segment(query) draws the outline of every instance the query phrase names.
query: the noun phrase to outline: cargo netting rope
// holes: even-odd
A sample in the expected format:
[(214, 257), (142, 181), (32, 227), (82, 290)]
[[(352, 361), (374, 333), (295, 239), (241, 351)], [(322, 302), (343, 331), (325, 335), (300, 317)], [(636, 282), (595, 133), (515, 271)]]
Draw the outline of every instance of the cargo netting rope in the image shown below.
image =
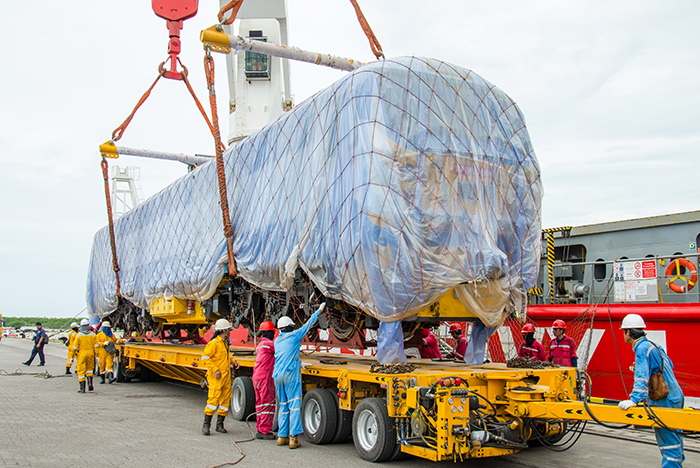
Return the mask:
[[(518, 352), (524, 340), (522, 330), (525, 323), (530, 323), (536, 328), (535, 337), (544, 347), (546, 356), (549, 356), (549, 346), (554, 336), (551, 328), (543, 327), (535, 321), (529, 319), (524, 323), (512, 317), (508, 317), (503, 324), (489, 339), (486, 357), (492, 362), (506, 363), (518, 356)], [(589, 362), (592, 339), (591, 331), (597, 308), (596, 304), (591, 306), (583, 306), (578, 316), (566, 323), (566, 335), (571, 337), (577, 344), (577, 351), (581, 370), (585, 371)]]
[[(300, 278), (307, 278), (321, 294), (386, 322), (408, 319), (452, 290), (489, 328), (501, 325), (509, 313), (524, 313), (523, 298), (536, 281), (540, 255), (540, 218), (542, 191), (539, 168), (521, 112), (511, 97), (472, 71), (434, 59), (403, 57), (370, 63), (345, 76), (226, 151), (223, 156), (233, 249), (240, 278), (260, 290), (282, 296), (293, 291)], [(146, 311), (153, 300), (161, 297), (203, 301), (213, 296), (224, 275), (227, 256), (226, 236), (221, 235), (221, 210), (217, 187), (217, 166), (208, 161), (119, 218), (114, 225), (119, 256), (122, 297)], [(91, 315), (102, 317), (117, 309), (113, 275), (109, 275), (109, 229), (100, 230), (94, 237), (86, 296)], [(360, 326), (352, 319), (345, 328)], [(291, 299), (292, 312), (300, 312)]]

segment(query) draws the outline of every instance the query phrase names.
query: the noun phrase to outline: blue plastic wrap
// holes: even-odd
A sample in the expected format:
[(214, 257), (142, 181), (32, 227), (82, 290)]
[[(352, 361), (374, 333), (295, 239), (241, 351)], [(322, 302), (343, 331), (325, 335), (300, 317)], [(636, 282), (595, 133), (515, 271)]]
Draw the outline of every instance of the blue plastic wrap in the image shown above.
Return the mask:
[(377, 337), (377, 353), (376, 358), (381, 364), (392, 363), (406, 363), (407, 359), (404, 349), (404, 335), (401, 321), (393, 322), (380, 322)]
[[(282, 117), (228, 150), (224, 155), (234, 240), (234, 253), (241, 276), (253, 284), (271, 290), (285, 290), (297, 267), (302, 268), (325, 296), (347, 302), (384, 322), (402, 320), (435, 301), (452, 288), (489, 327), (502, 322), (505, 302), (522, 303), (523, 292), (535, 285), (540, 257), (540, 212), (542, 192), (539, 169), (520, 109), (505, 93), (469, 70), (432, 59), (405, 57), (367, 64), (294, 108)], [(214, 163), (207, 163), (180, 179), (119, 219), (115, 225), (122, 295), (140, 307), (148, 309), (150, 301), (161, 296), (202, 300), (212, 296), (223, 274), (226, 256)], [(106, 227), (95, 235), (87, 287), (89, 313), (102, 317), (116, 309), (117, 301), (108, 232)]]

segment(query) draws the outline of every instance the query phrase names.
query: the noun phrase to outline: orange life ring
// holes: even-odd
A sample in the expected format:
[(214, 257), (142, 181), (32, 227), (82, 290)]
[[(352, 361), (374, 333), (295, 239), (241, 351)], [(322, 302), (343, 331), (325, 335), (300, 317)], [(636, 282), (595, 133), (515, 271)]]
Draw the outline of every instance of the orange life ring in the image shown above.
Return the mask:
[[(681, 257), (671, 261), (665, 271), (665, 275), (672, 278), (667, 281), (668, 288), (677, 293), (683, 293), (688, 291), (694, 287), (697, 281), (698, 274), (696, 266), (689, 260), (683, 257)], [(680, 273), (680, 266), (683, 266), (688, 269), (691, 273), (688, 283), (681, 286), (677, 285), (674, 281), (679, 278), (684, 278)], [(674, 276), (674, 269), (676, 273)]]

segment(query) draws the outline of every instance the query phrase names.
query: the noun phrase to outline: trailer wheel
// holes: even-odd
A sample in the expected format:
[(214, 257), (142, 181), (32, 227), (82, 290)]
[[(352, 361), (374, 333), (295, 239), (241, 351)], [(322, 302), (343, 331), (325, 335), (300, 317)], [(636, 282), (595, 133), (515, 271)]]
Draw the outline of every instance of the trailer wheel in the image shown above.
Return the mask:
[(240, 376), (235, 378), (232, 387), (232, 393), (231, 410), (233, 418), (240, 421), (246, 420), (251, 414), (255, 412), (255, 393), (251, 377), (246, 376)]
[(389, 416), (385, 399), (376, 398), (368, 398), (361, 401), (355, 409), (353, 419), (353, 436), (354, 444), (360, 456), (364, 459), (373, 462), (380, 462), (385, 461), (392, 456), (396, 447), (396, 434), (393, 422)]
[(114, 370), (117, 382), (122, 383), (131, 382), (131, 377), (126, 375), (126, 361), (122, 361), (119, 356), (115, 356), (114, 363)]
[(337, 407), (331, 393), (327, 389), (315, 388), (308, 392), (304, 397), (301, 410), (302, 422), (304, 433), (308, 441), (313, 444), (327, 444), (332, 440), (336, 432), (337, 414)]
[(329, 389), (329, 391), (332, 395), (337, 409), (337, 425), (335, 433), (331, 443), (341, 443), (346, 441), (352, 433), (352, 427), (353, 411), (348, 410), (344, 410), (339, 407), (339, 399), (337, 393)]
[(159, 377), (160, 377), (159, 374), (153, 371), (147, 367), (145, 366), (141, 366), (141, 370), (139, 378), (141, 382), (154, 382), (158, 381)]

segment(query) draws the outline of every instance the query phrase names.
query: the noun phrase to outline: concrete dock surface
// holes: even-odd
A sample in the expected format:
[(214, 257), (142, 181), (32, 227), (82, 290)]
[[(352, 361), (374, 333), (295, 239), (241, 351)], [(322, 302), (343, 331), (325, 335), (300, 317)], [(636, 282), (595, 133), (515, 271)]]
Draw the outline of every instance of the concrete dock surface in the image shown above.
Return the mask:
[[(50, 343), (45, 347), (46, 367), (37, 367), (38, 357), (30, 368), (21, 364), (29, 358), (32, 341), (15, 338), (3, 338), (0, 342), (0, 466), (45, 467), (179, 467), (208, 468), (234, 462), (242, 456), (233, 442), (251, 438), (247, 423), (226, 419), (227, 434), (212, 433), (208, 438), (200, 433), (207, 390), (173, 381), (117, 383), (101, 385), (96, 378), (94, 392), (78, 394), (77, 375), (64, 376), (67, 348), (59, 343)], [(511, 467), (556, 468), (652, 467), (661, 465), (661, 456), (650, 431), (598, 429), (590, 422), (587, 431), (570, 450), (559, 453), (541, 447), (529, 449), (517, 454), (498, 458), (468, 460), (459, 464), (471, 468), (502, 468)], [(412, 457), (379, 465), (359, 459), (352, 441), (331, 445), (311, 445), (301, 436), (302, 448), (294, 450), (276, 446), (275, 442), (258, 440), (237, 443), (246, 456), (235, 466), (248, 467), (287, 467), (291, 466), (348, 468), (377, 466), (426, 467), (446, 467), (456, 465), (451, 462), (436, 463)], [(686, 438), (686, 467), (700, 467), (700, 444)], [(53, 377), (34, 375), (46, 372)], [(13, 375), (18, 369), (23, 375)]]

